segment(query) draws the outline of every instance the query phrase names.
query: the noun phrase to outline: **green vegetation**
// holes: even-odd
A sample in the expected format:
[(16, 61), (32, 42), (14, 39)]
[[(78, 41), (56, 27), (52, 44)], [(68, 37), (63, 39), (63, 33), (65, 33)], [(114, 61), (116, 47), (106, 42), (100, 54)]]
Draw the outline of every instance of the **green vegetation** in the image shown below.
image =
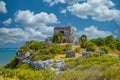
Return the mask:
[(92, 51), (92, 52), (96, 51), (95, 44), (91, 42), (88, 42), (87, 45), (86, 50), (88, 51)]
[(84, 33), (80, 38), (80, 44), (81, 48), (86, 48), (87, 44), (87, 37)]
[(77, 53), (79, 53), (81, 51), (80, 48), (76, 48), (73, 50)]
[[(63, 45), (64, 40), (63, 39), (63, 34), (61, 33), (56, 33), (53, 38), (53, 42), (55, 43), (50, 43), (42, 41), (38, 42), (33, 40), (31, 41), (26, 42), (26, 44), (21, 47), (18, 51), (18, 52), (22, 52), (23, 54), (27, 52), (30, 52), (31, 56), (31, 58), (27, 58), (33, 61), (50, 59), (54, 59), (54, 57), (60, 54), (61, 55), (65, 54), (65, 51), (68, 50), (73, 50), (77, 53), (82, 53), (82, 51), (90, 51), (93, 53), (91, 54), (83, 57), (81, 56), (73, 58), (66, 58), (68, 59), (63, 58), (65, 62), (65, 68), (66, 66), (67, 70), (63, 71), (58, 74), (56, 74), (56, 72), (49, 67), (40, 70), (36, 70), (30, 67), (29, 65), (25, 64), (21, 64), (19, 63), (17, 58), (15, 57), (10, 63), (5, 66), (0, 68), (0, 80), (119, 80), (120, 78), (120, 56), (119, 58), (120, 50), (120, 39), (116, 39), (111, 35), (104, 38), (99, 38), (88, 40), (86, 35), (82, 35), (80, 38), (80, 46), (75, 45), (68, 43), (64, 43)], [(97, 53), (96, 50), (106, 51), (104, 52), (108, 54), (104, 54)], [(110, 54), (117, 54), (118, 56), (111, 55), (111, 57)]]
[(6, 68), (0, 68), (0, 79), (7, 80), (119, 80), (120, 76), (120, 62), (119, 64), (120, 60), (119, 57), (108, 56), (104, 55), (96, 54), (95, 55), (91, 55), (86, 57), (80, 57), (76, 59), (69, 59), (65, 61), (66, 63), (66, 65), (65, 66), (69, 68), (67, 70), (60, 73), (59, 76), (57, 75), (55, 71), (51, 70), (50, 67), (49, 67), (45, 69), (40, 70), (36, 70), (32, 69), (29, 65), (25, 64), (20, 64), (16, 66), (18, 67), (14, 69)]
[(63, 43), (64, 39), (64, 37), (63, 33), (59, 32), (56, 32), (53, 36), (53, 40), (51, 40), (55, 43)]
[(67, 50), (72, 50), (72, 44), (66, 44), (64, 47), (65, 52)]

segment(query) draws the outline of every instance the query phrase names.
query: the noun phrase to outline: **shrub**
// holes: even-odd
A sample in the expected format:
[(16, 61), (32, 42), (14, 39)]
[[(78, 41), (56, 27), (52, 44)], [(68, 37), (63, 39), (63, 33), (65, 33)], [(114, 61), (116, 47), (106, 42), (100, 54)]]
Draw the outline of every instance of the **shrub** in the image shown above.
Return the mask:
[(54, 54), (65, 54), (65, 53), (61, 45), (54, 45), (50, 50), (51, 53)]
[(63, 43), (64, 39), (64, 34), (60, 32), (56, 32), (53, 36), (52, 42), (57, 43)]
[(105, 46), (101, 46), (100, 49), (101, 50), (106, 52), (107, 54), (109, 50), (109, 47)]
[(4, 67), (7, 68), (16, 68), (19, 63), (19, 60), (15, 57), (9, 62), (11, 63), (9, 63)]
[(107, 69), (106, 70), (104, 73), (106, 74), (104, 74), (105, 76), (105, 80), (119, 80), (120, 78), (120, 64), (116, 63), (118, 64), (115, 64)]
[(75, 48), (75, 52), (78, 53), (80, 52), (80, 48)]
[(34, 55), (31, 60), (34, 61), (42, 60), (46, 60), (49, 59), (54, 58), (55, 55), (53, 54), (42, 55), (36, 54), (38, 55)]
[(95, 49), (96, 51), (95, 44), (91, 42), (89, 42), (88, 41), (86, 50), (89, 51), (93, 51), (94, 53)]
[(64, 50), (66, 51), (67, 50), (71, 50), (72, 48), (72, 44), (66, 44)]
[(81, 48), (86, 48), (87, 44), (87, 37), (84, 33), (80, 38), (79, 41), (80, 39), (80, 44)]

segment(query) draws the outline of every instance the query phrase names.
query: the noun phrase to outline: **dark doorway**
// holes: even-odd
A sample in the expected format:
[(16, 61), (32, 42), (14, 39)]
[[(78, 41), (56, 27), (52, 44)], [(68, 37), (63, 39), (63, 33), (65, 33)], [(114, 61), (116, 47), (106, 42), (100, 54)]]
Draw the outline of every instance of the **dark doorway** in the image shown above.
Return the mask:
[(63, 35), (64, 35), (64, 31), (60, 31)]

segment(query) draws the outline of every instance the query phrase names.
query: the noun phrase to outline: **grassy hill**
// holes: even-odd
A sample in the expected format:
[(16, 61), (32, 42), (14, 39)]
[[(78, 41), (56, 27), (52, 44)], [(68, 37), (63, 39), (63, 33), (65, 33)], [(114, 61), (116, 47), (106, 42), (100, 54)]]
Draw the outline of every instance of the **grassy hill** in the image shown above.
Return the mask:
[[(26, 52), (30, 52), (31, 57), (26, 58), (26, 60), (36, 61), (41, 60), (45, 60), (50, 59), (55, 60), (57, 59), (66, 61), (64, 66), (67, 67), (67, 70), (63, 71), (58, 74), (56, 74), (56, 72), (49, 67), (39, 70), (34, 69), (27, 64), (23, 64), (19, 63), (19, 60), (15, 57), (9, 64), (5, 66), (0, 68), (0, 80), (119, 80), (120, 78), (120, 45), (120, 41), (119, 39), (115, 39), (111, 36), (109, 36), (105, 38), (91, 39), (93, 40), (86, 40), (85, 38), (81, 38), (81, 42), (77, 44), (63, 43), (50, 43), (41, 41), (39, 42), (33, 40), (31, 41), (26, 42), (18, 51), (19, 52), (21, 52), (21, 54), (25, 54)], [(68, 58), (64, 57), (66, 56), (66, 50), (72, 50), (76, 52), (76, 56), (74, 57)], [(85, 51), (90, 51), (94, 54), (92, 54), (86, 56), (82, 56), (82, 52)], [(107, 54), (101, 54), (96, 52), (96, 50), (100, 50), (105, 52)]]

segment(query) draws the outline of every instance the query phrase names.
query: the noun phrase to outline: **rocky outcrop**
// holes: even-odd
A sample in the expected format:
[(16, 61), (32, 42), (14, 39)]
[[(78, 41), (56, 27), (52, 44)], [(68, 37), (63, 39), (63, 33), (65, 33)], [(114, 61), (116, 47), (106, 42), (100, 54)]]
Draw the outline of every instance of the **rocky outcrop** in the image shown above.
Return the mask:
[(62, 71), (66, 70), (65, 65), (64, 67), (65, 63), (63, 60), (56, 60), (56, 62), (54, 66), (51, 68), (54, 70), (58, 73)]
[(25, 53), (21, 52), (17, 52), (16, 56), (19, 61), (19, 63), (25, 63), (26, 62), (26, 58), (30, 57), (30, 53), (28, 52)]
[(54, 61), (52, 60), (48, 60), (44, 61), (39, 61), (31, 62), (30, 65), (32, 67), (35, 69), (42, 69), (52, 65)]
[(67, 50), (66, 53), (66, 58), (73, 57), (75, 57), (75, 51), (69, 50)]
[(20, 59), (24, 59), (30, 56), (30, 53), (28, 52), (24, 53), (20, 52), (17, 52), (17, 58)]
[(46, 60), (44, 61), (40, 61), (30, 62), (30, 66), (34, 68), (35, 69), (39, 69), (37, 70), (42, 69), (43, 69), (47, 67), (51, 67), (51, 69), (56, 71), (58, 73), (67, 69), (64, 67), (65, 62), (61, 60), (55, 60), (57, 61), (51, 60)]

